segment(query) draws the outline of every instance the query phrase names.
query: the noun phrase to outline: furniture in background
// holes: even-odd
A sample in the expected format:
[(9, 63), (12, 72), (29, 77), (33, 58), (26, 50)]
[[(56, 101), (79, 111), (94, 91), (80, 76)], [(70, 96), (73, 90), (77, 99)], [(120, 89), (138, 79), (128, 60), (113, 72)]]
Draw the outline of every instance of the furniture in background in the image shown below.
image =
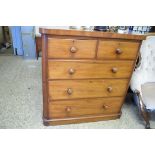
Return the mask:
[(35, 34), (35, 27), (33, 26), (21, 26), (21, 30), (22, 40), (23, 46), (24, 56), (23, 54), (24, 59), (36, 59), (36, 49)]
[(149, 116), (149, 112), (153, 112), (151, 111), (155, 110), (155, 36), (148, 36), (146, 40), (144, 41), (143, 42), (140, 51), (140, 58), (138, 67), (135, 70), (132, 76), (130, 87), (137, 97), (138, 100), (137, 101), (138, 107), (146, 123), (145, 128), (150, 128)]
[(21, 26), (11, 26), (11, 32), (13, 45), (14, 55), (23, 56), (24, 54), (23, 44), (21, 30)]
[(8, 26), (2, 26), (3, 38), (3, 40), (4, 38), (3, 43), (9, 42), (7, 43), (11, 43), (10, 33), (9, 28)]
[(39, 58), (39, 54), (42, 50), (42, 45), (41, 41), (42, 43), (41, 36), (40, 35), (36, 35), (35, 39), (36, 37), (36, 54), (37, 60)]
[(141, 35), (133, 35), (104, 32), (96, 32), (73, 30), (40, 29), (40, 33), (42, 34), (42, 71), (43, 93), (43, 121), (45, 125), (54, 125), (71, 123), (75, 123), (97, 121), (115, 119), (121, 117), (121, 109), (128, 89), (129, 83), (136, 60), (141, 42), (146, 37)]
[(36, 59), (36, 50), (35, 39), (35, 35), (34, 26), (11, 26), (11, 30), (12, 38), (13, 43), (14, 55), (18, 55), (23, 56), (24, 59)]

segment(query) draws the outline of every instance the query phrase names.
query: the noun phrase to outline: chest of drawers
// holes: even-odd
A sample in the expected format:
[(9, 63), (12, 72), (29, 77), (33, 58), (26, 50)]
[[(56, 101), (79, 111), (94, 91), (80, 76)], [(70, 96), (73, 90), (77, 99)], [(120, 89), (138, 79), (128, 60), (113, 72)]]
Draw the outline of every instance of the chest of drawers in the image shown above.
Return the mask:
[(45, 125), (54, 125), (85, 122), (107, 120), (119, 118), (121, 114), (121, 108), (127, 91), (134, 66), (137, 58), (140, 45), (145, 36), (139, 35), (120, 34), (104, 32), (95, 32), (72, 30), (40, 29), (40, 33), (42, 34), (42, 71), (43, 93), (43, 121)]

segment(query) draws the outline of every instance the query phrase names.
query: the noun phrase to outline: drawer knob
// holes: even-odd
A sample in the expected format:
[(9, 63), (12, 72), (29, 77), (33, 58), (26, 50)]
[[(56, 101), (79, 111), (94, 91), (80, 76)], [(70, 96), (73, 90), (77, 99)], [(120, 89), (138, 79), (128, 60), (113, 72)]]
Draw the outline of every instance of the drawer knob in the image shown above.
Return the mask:
[(109, 108), (107, 105), (103, 105), (103, 109), (105, 109), (105, 110)]
[(107, 90), (108, 92), (112, 92), (112, 87), (108, 87)]
[(71, 75), (75, 73), (75, 69), (71, 68), (70, 68), (68, 72), (69, 72), (70, 76)]
[(118, 48), (117, 50), (116, 48), (116, 54), (120, 55), (121, 54), (124, 52), (122, 50)]
[(113, 67), (112, 70), (113, 73), (117, 73), (118, 69), (119, 68)]
[(70, 95), (73, 93), (73, 90), (70, 88), (67, 89), (67, 94)]
[(66, 112), (71, 112), (71, 107), (66, 107)]
[(77, 48), (73, 46), (73, 47), (70, 48), (70, 52), (72, 53), (76, 53), (77, 52)]

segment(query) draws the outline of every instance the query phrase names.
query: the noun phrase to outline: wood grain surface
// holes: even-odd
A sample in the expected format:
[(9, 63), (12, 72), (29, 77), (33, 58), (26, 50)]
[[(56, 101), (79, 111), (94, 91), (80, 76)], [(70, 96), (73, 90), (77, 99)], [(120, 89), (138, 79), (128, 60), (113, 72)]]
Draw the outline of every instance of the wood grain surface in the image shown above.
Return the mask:
[[(95, 56), (96, 45), (97, 41), (95, 40), (85, 40), (69, 39), (65, 39), (49, 38), (48, 41), (48, 57), (51, 58), (94, 58)], [(74, 51), (71, 50), (74, 49)]]
[[(49, 81), (49, 98), (50, 100), (65, 99), (84, 98), (103, 97), (122, 96), (126, 95), (125, 94), (126, 88), (127, 90), (128, 79), (121, 79), (115, 80), (117, 79), (112, 80), (108, 79), (99, 80), (95, 80), (91, 79), (93, 80), (64, 80), (58, 81), (60, 80), (54, 81)], [(108, 90), (109, 86), (113, 90), (109, 91)], [(68, 93), (68, 90), (72, 90), (70, 91)], [(69, 93), (70, 92), (72, 93)]]
[(135, 61), (81, 61), (83, 60), (79, 61), (59, 60), (51, 61), (53, 60), (48, 60), (48, 78), (51, 79), (78, 79), (97, 78), (129, 78), (131, 74), (134, 62)]
[(96, 32), (73, 30), (49, 29), (40, 29), (40, 33), (42, 33), (42, 50), (43, 54), (42, 60), (43, 104), (43, 121), (45, 125), (56, 125), (72, 123), (92, 122), (96, 121), (114, 119), (119, 118), (121, 114), (121, 110), (129, 85), (129, 84), (138, 54), (141, 43), (147, 36), (139, 35), (123, 34), (104, 32)]
[(124, 39), (139, 40), (143, 40), (147, 37), (144, 35), (140, 35), (126, 34), (122, 34), (110, 32), (106, 32), (90, 31), (76, 30), (72, 30), (56, 29), (50, 29), (40, 28), (39, 31), (41, 34), (45, 34), (55, 36), (77, 36), (92, 37), (105, 38), (109, 38)]
[[(98, 50), (97, 58), (102, 59), (131, 59), (135, 60), (136, 58), (137, 52), (138, 54), (139, 45), (140, 45), (139, 43), (129, 42), (113, 41), (99, 41), (99, 45)], [(117, 51), (118, 48), (122, 53), (118, 54)]]
[(112, 98), (105, 98), (87, 99), (72, 100), (60, 101), (53, 101), (53, 102), (49, 104), (49, 117), (52, 118), (57, 118), (74, 117), (88, 115), (105, 114), (114, 114), (119, 113), (122, 105), (122, 102), (123, 98), (119, 97), (116, 97)]

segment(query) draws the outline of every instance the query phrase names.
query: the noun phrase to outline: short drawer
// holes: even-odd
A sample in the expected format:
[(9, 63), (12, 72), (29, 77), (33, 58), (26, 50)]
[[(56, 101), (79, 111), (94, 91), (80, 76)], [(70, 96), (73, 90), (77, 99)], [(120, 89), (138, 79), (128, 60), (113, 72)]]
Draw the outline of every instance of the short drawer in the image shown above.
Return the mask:
[(102, 97), (119, 96), (124, 96), (127, 88), (128, 83), (128, 79), (118, 79), (112, 80), (108, 79), (105, 79), (101, 80), (57, 80), (49, 81), (49, 98), (50, 100), (65, 99), (84, 98)]
[(65, 60), (55, 61), (49, 60), (48, 63), (48, 78), (51, 79), (77, 79), (96, 78), (129, 78), (131, 74), (134, 63), (133, 61), (81, 61), (67, 61), (69, 60), (63, 61)]
[(114, 98), (107, 98), (89, 99), (81, 99), (75, 100), (57, 101), (53, 101), (53, 102), (49, 104), (49, 117), (52, 118), (61, 118), (74, 117), (91, 115), (110, 114), (115, 114), (119, 113), (122, 105), (123, 98), (117, 97)]
[(136, 42), (132, 42), (118, 41), (99, 41), (98, 51), (97, 56), (99, 59), (132, 59), (132, 60), (136, 59), (137, 53), (139, 49), (139, 46), (140, 44)]
[(98, 41), (94, 40), (85, 40), (67, 39), (63, 39), (49, 38), (48, 41), (48, 57), (51, 58), (93, 58), (95, 57), (96, 43)]

